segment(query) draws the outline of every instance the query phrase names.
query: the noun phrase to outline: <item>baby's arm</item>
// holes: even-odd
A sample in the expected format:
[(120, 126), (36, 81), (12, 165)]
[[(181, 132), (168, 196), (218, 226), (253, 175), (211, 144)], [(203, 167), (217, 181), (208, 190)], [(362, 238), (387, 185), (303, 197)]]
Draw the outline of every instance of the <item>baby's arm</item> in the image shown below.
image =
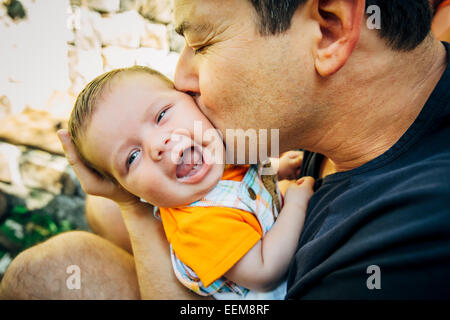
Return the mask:
[(285, 203), (275, 223), (262, 239), (253, 246), (225, 275), (226, 278), (244, 287), (258, 291), (268, 291), (276, 287), (286, 274), (288, 267), (297, 247), (299, 238), (303, 227), (308, 202), (313, 193), (313, 189), (314, 179), (310, 177), (305, 177), (292, 184), (287, 191), (285, 199)]

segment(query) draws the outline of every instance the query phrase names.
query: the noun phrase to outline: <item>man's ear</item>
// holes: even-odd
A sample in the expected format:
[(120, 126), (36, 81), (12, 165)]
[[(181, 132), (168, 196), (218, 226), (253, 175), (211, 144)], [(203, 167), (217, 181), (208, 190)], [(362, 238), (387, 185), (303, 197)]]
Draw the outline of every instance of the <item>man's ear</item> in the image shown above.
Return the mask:
[(365, 0), (314, 0), (311, 8), (313, 17), (318, 23), (320, 27), (320, 37), (317, 38), (314, 49), (314, 55), (315, 67), (320, 76), (327, 77), (334, 74), (344, 66), (351, 54), (359, 38), (362, 21), (365, 13)]

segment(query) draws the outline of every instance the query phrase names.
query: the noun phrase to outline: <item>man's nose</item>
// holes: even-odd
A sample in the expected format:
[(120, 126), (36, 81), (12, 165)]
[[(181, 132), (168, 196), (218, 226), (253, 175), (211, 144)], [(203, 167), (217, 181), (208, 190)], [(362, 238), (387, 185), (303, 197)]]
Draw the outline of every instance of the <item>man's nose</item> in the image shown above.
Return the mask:
[(174, 83), (177, 90), (193, 94), (200, 94), (199, 85), (198, 64), (195, 60), (193, 49), (186, 45), (185, 46), (179, 58), (175, 74), (175, 78)]

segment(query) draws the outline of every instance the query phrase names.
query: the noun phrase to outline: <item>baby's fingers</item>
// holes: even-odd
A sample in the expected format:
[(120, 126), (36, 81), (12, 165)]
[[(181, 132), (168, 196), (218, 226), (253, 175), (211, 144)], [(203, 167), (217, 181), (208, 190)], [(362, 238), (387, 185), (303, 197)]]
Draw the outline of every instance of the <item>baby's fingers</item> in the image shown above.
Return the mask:
[(295, 199), (298, 200), (303, 200), (305, 197), (309, 199), (312, 195), (314, 193), (313, 189), (314, 183), (315, 180), (311, 177), (303, 177), (295, 182), (291, 182), (286, 193), (286, 196), (287, 200)]
[(297, 180), (296, 183), (298, 186), (302, 185), (306, 187), (310, 187), (312, 189), (314, 185), (315, 181), (316, 180), (312, 177), (308, 176)]
[(298, 179), (295, 183), (296, 185), (308, 190), (311, 191), (311, 196), (314, 192), (314, 183), (315, 181), (313, 177), (304, 177), (300, 179)]
[(299, 188), (300, 189), (308, 195), (308, 197), (311, 197), (314, 192), (314, 187), (315, 179), (309, 176), (305, 177), (304, 177), (296, 181), (296, 184)]

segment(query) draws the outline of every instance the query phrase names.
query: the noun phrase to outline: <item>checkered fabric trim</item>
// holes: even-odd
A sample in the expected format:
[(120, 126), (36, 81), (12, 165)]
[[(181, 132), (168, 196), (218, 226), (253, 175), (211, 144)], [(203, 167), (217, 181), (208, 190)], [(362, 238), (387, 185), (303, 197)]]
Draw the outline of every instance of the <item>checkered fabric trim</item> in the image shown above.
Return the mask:
[[(224, 180), (219, 181), (216, 187), (203, 198), (189, 205), (189, 207), (228, 207), (243, 210), (255, 214), (260, 224), (264, 235), (272, 227), (279, 212), (273, 212), (272, 197), (263, 184), (258, 172), (261, 172), (260, 168), (252, 164), (241, 182)], [(243, 298), (246, 296), (249, 290), (234, 283), (226, 278), (222, 277), (213, 282), (210, 286), (204, 287), (202, 283), (194, 271), (180, 261), (170, 246), (172, 263), (176, 276), (183, 285), (200, 295), (205, 296), (229, 292), (232, 292)]]

